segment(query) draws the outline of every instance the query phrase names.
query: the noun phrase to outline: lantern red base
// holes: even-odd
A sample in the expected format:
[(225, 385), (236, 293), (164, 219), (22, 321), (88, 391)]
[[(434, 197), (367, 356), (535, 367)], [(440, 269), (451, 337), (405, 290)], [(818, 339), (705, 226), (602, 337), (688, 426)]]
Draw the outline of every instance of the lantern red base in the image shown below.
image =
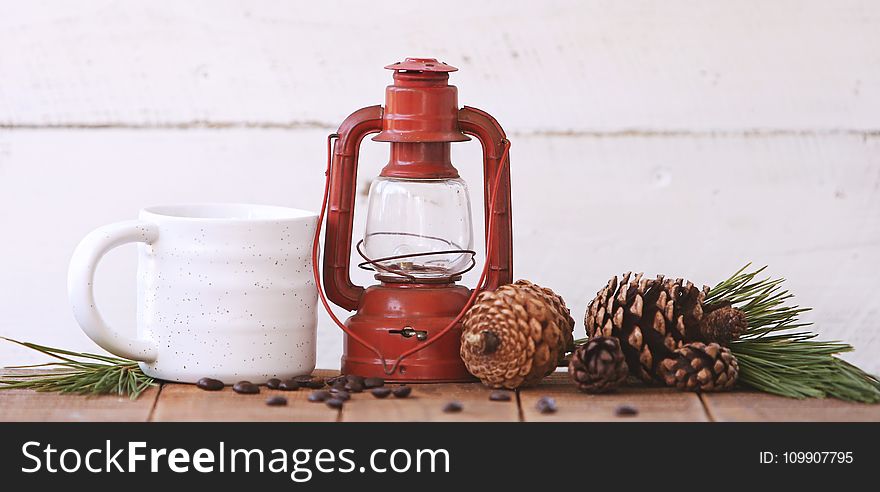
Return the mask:
[[(471, 290), (462, 286), (451, 284), (440, 285), (399, 283), (385, 283), (366, 288), (357, 313), (345, 321), (348, 328), (380, 351), (384, 358), (385, 366), (390, 369), (400, 354), (425, 342), (417, 337), (421, 334), (429, 339), (449, 325), (459, 314), (468, 301)], [(476, 380), (468, 372), (459, 354), (461, 327), (460, 323), (433, 344), (404, 358), (393, 374), (386, 374), (381, 360), (369, 349), (347, 336), (344, 341), (344, 352), (342, 358), (342, 373), (367, 377), (377, 377), (396, 382), (468, 382)]]

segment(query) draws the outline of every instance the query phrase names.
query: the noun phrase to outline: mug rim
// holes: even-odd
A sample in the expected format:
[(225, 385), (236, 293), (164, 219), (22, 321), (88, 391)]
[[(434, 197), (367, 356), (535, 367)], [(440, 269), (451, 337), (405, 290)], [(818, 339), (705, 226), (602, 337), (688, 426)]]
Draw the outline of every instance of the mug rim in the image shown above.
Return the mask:
[(165, 220), (172, 220), (202, 222), (206, 221), (215, 222), (269, 222), (283, 220), (300, 220), (317, 218), (317, 212), (289, 207), (273, 205), (233, 202), (186, 202), (149, 206), (141, 209), (141, 214)]

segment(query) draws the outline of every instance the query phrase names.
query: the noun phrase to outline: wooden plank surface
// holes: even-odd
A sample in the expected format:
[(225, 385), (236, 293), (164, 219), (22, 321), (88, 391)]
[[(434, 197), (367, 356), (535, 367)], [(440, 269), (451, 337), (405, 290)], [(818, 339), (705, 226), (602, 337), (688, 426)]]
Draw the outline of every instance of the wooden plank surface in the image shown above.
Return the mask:
[(104, 395), (100, 396), (85, 396), (70, 394), (45, 393), (16, 389), (0, 391), (0, 421), (67, 422), (97, 422), (102, 421), (131, 422), (147, 421), (153, 407), (160, 392), (158, 386), (144, 392), (137, 400), (133, 401), (126, 397)]
[(834, 399), (818, 399), (796, 400), (763, 393), (737, 391), (728, 393), (708, 393), (701, 396), (710, 415), (716, 421), (736, 422), (749, 421), (865, 421), (880, 422), (880, 404), (865, 404), (846, 402)]
[[(280, 392), (262, 387), (259, 395), (238, 395), (228, 387), (218, 392), (207, 392), (190, 385), (169, 383), (150, 389), (135, 401), (123, 397), (67, 395), (19, 390), (0, 390), (0, 421), (318, 421), (322, 422), (343, 421), (421, 422), (444, 421), (572, 421), (593, 422), (616, 421), (724, 422), (743, 421), (880, 421), (880, 406), (849, 403), (833, 399), (796, 400), (748, 391), (699, 395), (666, 388), (638, 386), (625, 387), (612, 394), (592, 395), (578, 392), (563, 373), (555, 373), (537, 387), (520, 390), (509, 402), (489, 401), (491, 390), (478, 383), (464, 384), (414, 384), (410, 397), (377, 399), (368, 392), (353, 394), (341, 412), (321, 404), (306, 401), (311, 390), (303, 389), (293, 392)], [(556, 413), (542, 414), (535, 407), (538, 399), (547, 396), (555, 399), (558, 409)], [(288, 398), (288, 406), (270, 407), (265, 404), (267, 397), (280, 394)], [(445, 413), (442, 408), (451, 401), (462, 402), (463, 410), (458, 413)], [(638, 415), (621, 416), (616, 413), (622, 405), (634, 408)], [(338, 371), (316, 371), (316, 375), (328, 378)]]
[[(463, 384), (428, 384), (412, 385), (412, 394), (406, 398), (397, 398), (390, 396), (384, 399), (377, 399), (368, 393), (356, 394), (344, 408), (342, 414), (342, 420), (348, 422), (365, 421), (414, 422), (458, 421), (519, 421), (519, 415), (515, 393), (510, 391), (511, 401), (507, 402), (489, 401), (491, 390), (478, 383), (465, 383)], [(447, 413), (443, 411), (444, 406), (452, 401), (456, 401), (462, 404), (463, 408), (461, 412)]]
[[(130, 422), (147, 421), (154, 407), (160, 392), (159, 384), (148, 389), (136, 400), (131, 400), (127, 397), (104, 395), (87, 396), (75, 394), (59, 394), (20, 389), (5, 389), (0, 392), (0, 421), (69, 422), (109, 421)], [(13, 378), (17, 375), (53, 372), (48, 370), (21, 369), (13, 370), (0, 368), (0, 377)]]
[[(580, 392), (570, 381), (567, 374), (557, 372), (546, 379), (537, 387), (521, 390), (519, 394), (522, 413), (525, 421), (571, 421), (594, 422), (617, 421), (709, 421), (698, 395), (665, 388), (653, 388), (638, 386), (620, 388), (617, 392), (599, 395), (591, 395)], [(554, 399), (558, 408), (557, 412), (548, 414), (540, 413), (536, 408), (537, 401), (543, 397), (549, 397)], [(628, 406), (637, 410), (637, 415), (627, 416), (618, 416), (615, 411), (622, 406)]]
[[(330, 422), (338, 420), (339, 411), (328, 407), (322, 403), (307, 402), (307, 397), (311, 390), (303, 389), (289, 392), (274, 390), (261, 386), (261, 393), (254, 395), (244, 395), (235, 393), (229, 385), (220, 391), (204, 391), (192, 385), (180, 384), (164, 384), (161, 397), (157, 403), (151, 421), (304, 421)], [(288, 406), (269, 406), (265, 404), (267, 397), (278, 395), (288, 398)], [(336, 371), (316, 371), (316, 375), (327, 377), (338, 374)]]

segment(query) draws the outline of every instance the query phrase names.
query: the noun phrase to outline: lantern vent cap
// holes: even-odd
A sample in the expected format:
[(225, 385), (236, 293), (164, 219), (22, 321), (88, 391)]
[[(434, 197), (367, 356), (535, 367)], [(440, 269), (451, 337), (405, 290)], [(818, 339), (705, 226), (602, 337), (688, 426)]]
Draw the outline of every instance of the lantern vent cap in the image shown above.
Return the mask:
[(433, 58), (426, 58), (408, 57), (402, 62), (397, 62), (383, 67), (386, 69), (398, 71), (431, 72), (447, 73), (456, 71), (459, 69)]

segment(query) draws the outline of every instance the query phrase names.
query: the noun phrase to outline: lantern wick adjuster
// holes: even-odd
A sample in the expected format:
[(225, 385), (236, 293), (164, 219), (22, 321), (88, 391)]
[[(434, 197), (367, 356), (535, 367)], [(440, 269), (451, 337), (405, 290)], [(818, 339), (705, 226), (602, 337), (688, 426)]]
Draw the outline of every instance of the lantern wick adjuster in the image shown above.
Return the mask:
[(427, 341), (428, 335), (427, 331), (421, 330), (417, 330), (410, 326), (407, 326), (400, 330), (389, 330), (388, 333), (391, 334), (398, 334), (405, 338), (410, 338), (415, 336), (417, 340), (422, 341)]

